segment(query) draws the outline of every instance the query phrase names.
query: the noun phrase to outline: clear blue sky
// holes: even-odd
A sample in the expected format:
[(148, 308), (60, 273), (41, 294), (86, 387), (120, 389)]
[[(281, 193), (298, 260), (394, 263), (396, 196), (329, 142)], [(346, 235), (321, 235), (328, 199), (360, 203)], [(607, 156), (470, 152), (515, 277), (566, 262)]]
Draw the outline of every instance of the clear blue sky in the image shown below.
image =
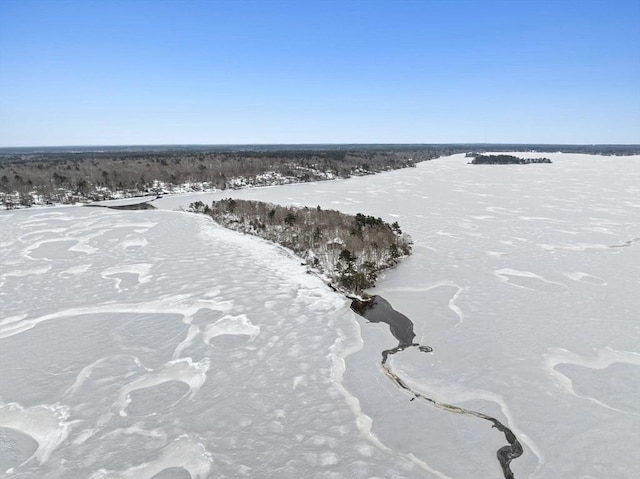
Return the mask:
[(159, 144), (521, 142), (550, 143), (640, 143), (640, 0), (565, 1), (494, 0), (339, 0), (246, 0), (56, 1), (0, 0), (0, 146)]

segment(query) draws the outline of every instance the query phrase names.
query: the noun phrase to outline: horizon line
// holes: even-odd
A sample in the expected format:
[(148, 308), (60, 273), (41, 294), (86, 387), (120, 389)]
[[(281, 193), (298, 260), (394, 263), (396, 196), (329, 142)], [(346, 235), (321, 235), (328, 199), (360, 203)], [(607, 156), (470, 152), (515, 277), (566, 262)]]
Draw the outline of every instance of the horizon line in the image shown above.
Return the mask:
[(640, 147), (640, 143), (557, 143), (515, 142), (381, 142), (377, 143), (367, 142), (323, 142), (315, 143), (293, 142), (291, 143), (167, 143), (105, 144), (73, 144), (51, 145), (32, 145), (0, 146), (0, 150), (13, 149), (56, 148), (94, 148), (105, 147), (109, 148), (128, 147), (243, 147), (268, 146), (455, 146), (459, 145), (491, 146), (586, 146), (594, 147), (607, 146)]

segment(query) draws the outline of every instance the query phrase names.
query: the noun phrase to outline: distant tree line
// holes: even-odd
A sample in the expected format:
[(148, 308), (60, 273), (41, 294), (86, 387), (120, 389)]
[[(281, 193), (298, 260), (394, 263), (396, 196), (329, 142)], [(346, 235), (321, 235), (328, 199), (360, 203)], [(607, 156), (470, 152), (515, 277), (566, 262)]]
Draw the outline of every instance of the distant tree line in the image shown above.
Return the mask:
[(209, 215), (218, 223), (228, 228), (261, 237), (290, 249), (311, 267), (324, 274), (342, 290), (360, 294), (364, 290), (374, 286), (379, 272), (396, 264), (401, 257), (411, 254), (412, 239), (403, 232), (397, 222), (390, 224), (379, 218), (358, 214), (354, 216), (331, 210), (324, 210), (320, 208), (296, 208), (255, 201), (230, 199), (216, 200), (209, 206), (198, 200), (190, 205), (191, 211)]
[(474, 165), (481, 164), (523, 164), (546, 163), (552, 163), (549, 158), (520, 158), (515, 156), (502, 154), (500, 155), (483, 155), (475, 153), (465, 155), (468, 157), (472, 156), (475, 158), (469, 163)]
[(640, 145), (448, 144), (379, 145), (293, 145), (217, 146), (169, 146), (103, 147), (73, 151), (67, 147), (33, 148), (0, 148), (0, 203), (7, 207), (13, 204), (27, 206), (35, 202), (73, 203), (79, 201), (93, 201), (125, 196), (138, 196), (172, 192), (181, 185), (190, 184), (191, 190), (233, 188), (321, 180), (376, 173), (382, 171), (413, 166), (420, 161), (462, 152), (525, 151), (580, 153), (615, 155), (640, 154)]
[(93, 200), (108, 199), (113, 192), (119, 191), (131, 196), (166, 192), (179, 185), (198, 183), (202, 188), (221, 189), (243, 186), (276, 184), (311, 181), (376, 173), (382, 171), (414, 166), (418, 162), (434, 158), (443, 152), (438, 151), (390, 150), (374, 149), (370, 150), (274, 151), (228, 151), (106, 152), (91, 152), (79, 154), (56, 152), (0, 155), (0, 194), (18, 193), (22, 199), (37, 195), (53, 202), (68, 202), (69, 198)]
[(622, 156), (636, 155), (640, 154), (640, 145), (636, 144), (620, 145), (613, 144), (591, 145), (549, 144), (472, 144), (464, 145), (460, 144), (455, 146), (461, 148), (466, 147), (465, 151), (473, 151), (481, 153), (490, 152), (529, 152), (533, 151), (543, 153), (557, 153), (555, 152), (584, 154)]

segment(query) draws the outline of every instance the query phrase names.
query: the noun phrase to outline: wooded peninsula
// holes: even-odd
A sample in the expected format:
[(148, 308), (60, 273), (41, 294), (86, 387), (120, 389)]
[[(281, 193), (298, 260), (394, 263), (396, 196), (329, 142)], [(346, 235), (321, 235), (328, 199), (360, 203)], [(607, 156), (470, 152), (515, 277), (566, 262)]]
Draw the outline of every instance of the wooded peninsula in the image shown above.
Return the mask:
[(191, 203), (189, 210), (211, 216), (214, 221), (227, 228), (260, 237), (278, 244), (292, 251), (314, 270), (325, 276), (336, 288), (348, 293), (361, 294), (363, 290), (374, 286), (379, 272), (395, 265), (401, 257), (411, 254), (412, 242), (410, 237), (402, 232), (397, 222), (390, 224), (378, 218), (361, 214), (350, 215), (333, 210), (326, 210), (319, 208), (296, 208), (255, 201), (242, 200), (228, 198), (207, 205), (200, 201)]

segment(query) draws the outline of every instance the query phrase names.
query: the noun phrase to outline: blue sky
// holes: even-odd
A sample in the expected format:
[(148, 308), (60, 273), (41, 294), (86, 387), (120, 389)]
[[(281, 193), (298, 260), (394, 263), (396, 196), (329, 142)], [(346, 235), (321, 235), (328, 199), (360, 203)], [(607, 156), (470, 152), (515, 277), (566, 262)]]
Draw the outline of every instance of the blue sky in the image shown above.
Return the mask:
[(581, 1), (476, 0), (206, 1), (189, 0), (69, 1), (0, 0), (0, 146), (167, 144), (532, 142), (537, 143), (640, 143), (640, 4), (639, 0)]

